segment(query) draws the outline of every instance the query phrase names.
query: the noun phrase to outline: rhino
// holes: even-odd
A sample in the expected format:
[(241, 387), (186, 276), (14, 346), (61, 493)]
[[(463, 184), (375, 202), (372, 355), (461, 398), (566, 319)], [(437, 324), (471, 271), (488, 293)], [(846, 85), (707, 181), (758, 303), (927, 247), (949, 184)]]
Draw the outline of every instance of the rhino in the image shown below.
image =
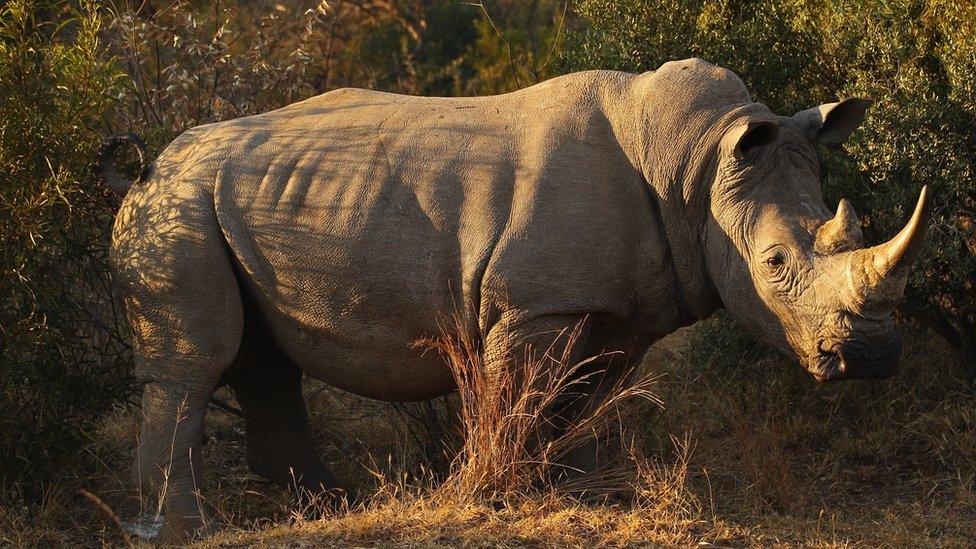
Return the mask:
[(260, 476), (317, 489), (342, 487), (316, 455), (300, 385), (303, 374), (357, 395), (390, 401), (417, 401), (452, 392), (457, 387), (448, 365), (414, 343), (438, 333), (444, 312), (456, 312), (461, 329), (481, 341), (484, 368), (492, 377), (519, 369), (524, 348), (580, 326), (566, 354), (580, 359), (615, 351), (604, 376), (623, 375), (660, 338), (725, 308), (746, 329), (793, 356), (819, 381), (885, 377), (895, 373), (900, 350), (891, 314), (904, 293), (909, 267), (920, 251), (928, 218), (925, 187), (906, 226), (888, 242), (865, 248), (859, 220), (845, 199), (831, 213), (822, 199), (817, 145), (842, 143), (862, 122), (870, 101), (856, 97), (780, 117), (753, 99), (733, 71), (690, 58), (641, 74), (594, 70), (561, 76), (515, 92), (487, 97), (418, 97), (358, 89), (338, 89), (271, 112), (195, 127), (180, 135), (130, 184), (113, 169), (112, 156), (122, 146), (144, 147), (134, 135), (115, 136), (98, 153), (95, 176), (106, 185), (126, 192), (114, 222), (110, 262), (131, 329), (137, 379), (143, 384), (141, 433), (135, 474), (147, 493), (165, 486), (165, 528), (178, 537), (197, 530), (207, 517), (195, 484), (203, 477), (200, 459), (207, 402), (217, 387), (229, 384), (245, 416), (248, 464)]

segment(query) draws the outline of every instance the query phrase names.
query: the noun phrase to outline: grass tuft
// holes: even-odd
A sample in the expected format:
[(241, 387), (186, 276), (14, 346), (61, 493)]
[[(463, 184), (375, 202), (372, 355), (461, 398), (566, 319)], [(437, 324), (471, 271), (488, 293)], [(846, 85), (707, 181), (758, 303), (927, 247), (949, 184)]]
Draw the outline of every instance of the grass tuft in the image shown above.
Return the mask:
[[(559, 426), (553, 411), (585, 398), (584, 385), (597, 381), (603, 371), (587, 371), (587, 366), (608, 356), (602, 355), (574, 363), (568, 354), (582, 335), (582, 324), (556, 334), (551, 345), (538, 353), (530, 348), (523, 359), (501, 372), (493, 372), (484, 365), (481, 342), (465, 334), (462, 321), (456, 318), (452, 325), (444, 327), (440, 338), (425, 340), (421, 344), (437, 349), (451, 369), (460, 397), (459, 413), (463, 444), (437, 494), (461, 500), (501, 501), (559, 488), (565, 491), (595, 493), (618, 491), (621, 487), (621, 472), (605, 468), (586, 474), (567, 465), (567, 459), (574, 450), (595, 438), (604, 438), (623, 424), (621, 417), (634, 410), (634, 400), (661, 403), (651, 390), (655, 379), (649, 376), (614, 384), (600, 402), (587, 402), (581, 407), (586, 411), (566, 427)], [(571, 482), (553, 485), (552, 478), (571, 478)]]

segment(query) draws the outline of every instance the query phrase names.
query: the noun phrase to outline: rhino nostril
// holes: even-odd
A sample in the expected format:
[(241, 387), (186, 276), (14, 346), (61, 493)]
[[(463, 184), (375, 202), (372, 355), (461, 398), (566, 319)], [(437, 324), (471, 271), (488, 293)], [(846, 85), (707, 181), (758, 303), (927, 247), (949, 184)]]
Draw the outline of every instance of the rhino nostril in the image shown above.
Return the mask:
[(828, 348), (823, 340), (817, 343), (817, 352), (808, 358), (807, 368), (819, 382), (829, 382), (847, 378), (845, 361), (838, 353)]
[(826, 340), (819, 340), (817, 344), (817, 350), (820, 355), (824, 355), (833, 354), (833, 353), (826, 345)]
[(839, 356), (841, 351), (843, 350), (843, 342), (839, 340), (822, 339), (818, 342), (817, 347), (818, 353), (823, 356)]
[(838, 372), (842, 374), (847, 372), (848, 366), (848, 362), (846, 358), (842, 347), (837, 349), (836, 354), (838, 358), (838, 364), (837, 368)]

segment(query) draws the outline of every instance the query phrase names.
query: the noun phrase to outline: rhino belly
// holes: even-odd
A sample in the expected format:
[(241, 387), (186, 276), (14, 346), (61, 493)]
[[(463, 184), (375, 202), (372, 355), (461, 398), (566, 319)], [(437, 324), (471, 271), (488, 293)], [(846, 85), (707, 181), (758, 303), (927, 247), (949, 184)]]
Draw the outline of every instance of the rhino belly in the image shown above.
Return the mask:
[(417, 345), (427, 332), (435, 335), (437, 327), (432, 325), (425, 331), (392, 325), (393, 318), (380, 320), (351, 317), (338, 320), (327, 326), (307, 324), (301, 316), (286, 316), (272, 313), (269, 324), (280, 347), (307, 375), (343, 390), (362, 396), (390, 401), (412, 401), (423, 400), (446, 394), (456, 388), (451, 373), (436, 351)]
[(264, 324), (268, 326), (283, 352), (309, 375), (344, 390), (369, 397), (391, 400), (420, 400), (444, 394), (454, 388), (452, 375), (435, 350), (418, 346), (418, 342), (438, 336), (442, 321), (453, 314), (454, 303), (464, 302), (452, 293), (461, 287), (457, 238), (434, 228), (420, 216), (393, 216), (384, 223), (379, 222), (351, 228), (302, 218), (276, 215), (222, 220), (242, 280), (243, 290), (252, 296)]

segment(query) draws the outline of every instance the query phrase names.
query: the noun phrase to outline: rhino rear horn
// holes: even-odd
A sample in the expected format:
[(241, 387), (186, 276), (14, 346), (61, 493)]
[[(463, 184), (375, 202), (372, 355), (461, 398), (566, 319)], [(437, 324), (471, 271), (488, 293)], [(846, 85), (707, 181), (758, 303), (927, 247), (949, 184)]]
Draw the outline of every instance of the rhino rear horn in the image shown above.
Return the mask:
[(863, 247), (863, 236), (860, 226), (860, 222), (855, 213), (853, 208), (845, 198), (839, 202), (835, 216), (821, 225), (816, 234), (814, 247), (817, 253), (825, 255), (831, 255), (839, 252), (856, 250)]

